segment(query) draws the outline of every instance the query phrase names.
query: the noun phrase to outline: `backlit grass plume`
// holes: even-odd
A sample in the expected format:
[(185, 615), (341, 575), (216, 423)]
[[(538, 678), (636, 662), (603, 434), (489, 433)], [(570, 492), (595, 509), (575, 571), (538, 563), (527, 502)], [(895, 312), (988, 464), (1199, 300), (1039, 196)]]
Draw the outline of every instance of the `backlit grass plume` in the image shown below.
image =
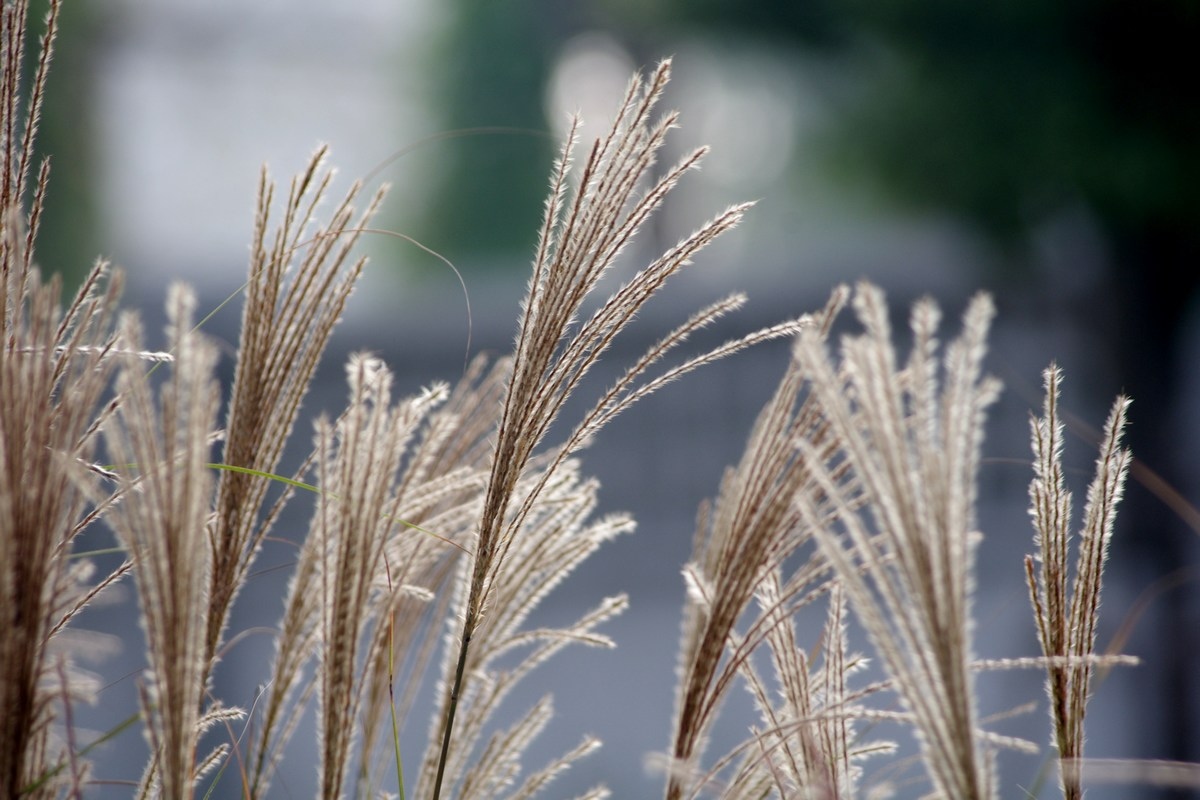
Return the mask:
[[(376, 193), (356, 220), (354, 204), (361, 193), (361, 185), (354, 184), (322, 225), (315, 223), (315, 210), (327, 194), (334, 173), (323, 168), (328, 148), (320, 147), (292, 183), (280, 209), (274, 209), (276, 188), (264, 169), (261, 174), (236, 370), (224, 435), (223, 463), (238, 469), (222, 471), (218, 479), (216, 513), (211, 524), (212, 567), (206, 645), (209, 674), (218, 656), (228, 616), (258, 550), (282, 508), (282, 500), (265, 515), (260, 513), (270, 482), (255, 473), (274, 473), (328, 339), (365, 264), (364, 257), (350, 258), (363, 226), (377, 210), (385, 190)], [(281, 219), (272, 231), (271, 220), (276, 212)]]
[[(198, 770), (196, 749), (202, 729), (207, 598), (212, 556), (206, 531), (212, 500), (213, 472), (208, 466), (220, 395), (215, 372), (217, 348), (192, 329), (194, 300), (189, 289), (173, 286), (168, 300), (169, 338), (175, 359), (156, 400), (144, 362), (127, 356), (115, 386), (121, 401), (114, 419), (107, 425), (105, 440), (119, 472), (118, 497), (107, 517), (132, 560), (150, 664), (142, 686), (144, 715), (152, 759), (138, 796), (156, 795), (185, 798), (193, 793)], [(140, 350), (141, 336), (136, 321), (126, 318), (121, 339), (133, 350)], [(202, 763), (212, 765), (224, 758), (226, 746)]]
[(854, 307), (866, 332), (842, 338), (840, 362), (832, 362), (822, 341), (811, 330), (800, 333), (794, 356), (811, 384), (812, 397), (837, 448), (831, 453), (826, 442), (798, 438), (799, 454), (813, 469), (812, 487), (796, 496), (798, 510), (813, 532), (910, 716), (935, 796), (964, 799), (997, 797), (994, 747), (981, 731), (974, 690), (971, 607), (974, 584), (974, 553), (978, 538), (975, 504), (985, 408), (997, 397), (998, 383), (981, 372), (992, 305), (984, 295), (976, 298), (965, 313), (962, 336), (950, 345), (939, 370), (936, 335), (940, 313), (929, 300), (916, 304), (911, 319), (913, 343), (908, 362), (901, 364), (894, 349), (883, 294), (864, 284), (855, 293)]
[[(1075, 800), (1083, 796), (1082, 768), (1085, 716), (1094, 666), (1120, 660), (1095, 656), (1095, 643), (1103, 573), (1114, 528), (1115, 516), (1130, 464), (1130, 453), (1120, 446), (1130, 400), (1122, 396), (1115, 401), (1105, 426), (1094, 479), (1088, 490), (1083, 526), (1076, 537), (1071, 536), (1072, 498), (1066, 487), (1062, 458), (1064, 430), (1059, 414), (1061, 372), (1054, 364), (1045, 371), (1045, 399), (1042, 417), (1031, 420), (1035, 476), (1030, 485), (1030, 512), (1035, 529), (1036, 555), (1026, 556), (1025, 565), (1039, 641), (1047, 660), (1047, 692), (1064, 798)], [(1074, 570), (1068, 564), (1072, 538), (1078, 539)]]
[[(764, 680), (754, 668), (752, 654), (761, 646), (769, 646), (787, 671), (776, 676), (790, 685), (809, 681), (808, 664), (798, 664), (791, 648), (776, 649), (788, 635), (795, 612), (822, 597), (830, 590), (828, 566), (816, 558), (806, 558), (784, 579), (783, 568), (811, 540), (812, 532), (793, 501), (812, 479), (810, 464), (796, 452), (796, 441), (802, 437), (833, 448), (827, 425), (803, 391), (806, 383), (803, 371), (793, 362), (757, 421), (740, 463), (726, 474), (714, 507), (704, 510), (697, 528), (691, 562), (685, 567), (688, 595), (680, 653), (680, 676), (666, 796), (672, 799), (698, 796), (721, 770), (704, 771), (699, 760), (728, 693), (743, 679), (749, 682), (768, 724), (766, 736), (783, 735), (783, 749), (772, 747), (764, 758), (761, 738), (746, 746), (745, 770), (731, 781), (733, 796), (754, 796), (771, 776), (755, 769), (790, 753), (790, 741), (816, 734), (823, 724), (844, 725), (845, 710), (836, 707), (833, 716), (819, 722), (814, 704), (815, 690), (802, 690), (788, 697), (796, 707), (778, 712)], [(825, 779), (809, 772), (818, 772), (838, 786), (837, 775), (848, 776), (849, 752), (827, 753), (828, 763), (815, 765), (811, 746), (796, 750), (802, 761), (790, 763), (804, 774), (793, 776), (793, 790), (802, 792)], [(818, 336), (825, 336), (848, 296), (845, 288), (837, 289), (823, 313), (808, 322)], [(735, 627), (750, 611), (757, 596), (760, 607), (741, 632)], [(830, 645), (838, 645), (842, 622), (840, 615), (832, 625)], [(810, 720), (814, 726), (806, 733), (800, 729)], [(845, 734), (829, 741), (845, 742)]]
[(577, 120), (554, 170), (513, 356), (511, 376), (496, 436), (496, 444), (464, 603), (457, 659), (442, 706), (442, 740), (432, 795), (440, 797), (447, 765), (459, 757), (453, 753), (457, 708), (472, 675), (468, 668), (473, 640), (497, 593), (508, 578), (510, 554), (518, 552), (543, 493), (558, 480), (558, 472), (569, 455), (586, 444), (605, 423), (658, 386), (702, 364), (760, 340), (795, 332), (795, 325), (785, 325), (759, 333), (682, 364), (653, 379), (643, 379), (649, 368), (690, 334), (741, 304), (742, 298), (732, 297), (701, 311), (654, 346), (587, 412), (564, 443), (549, 451), (546, 464), (531, 476), (529, 469), (535, 453), (565, 403), (624, 326), (695, 254), (741, 220), (747, 205), (731, 206), (632, 276), (585, 318), (585, 302), (628, 244), (686, 172), (698, 166), (706, 150), (691, 151), (659, 178), (648, 177), (667, 134), (675, 126), (677, 114), (652, 115), (669, 77), (669, 62), (664, 62), (645, 80), (634, 77), (608, 133), (593, 143), (571, 192), (572, 162)]

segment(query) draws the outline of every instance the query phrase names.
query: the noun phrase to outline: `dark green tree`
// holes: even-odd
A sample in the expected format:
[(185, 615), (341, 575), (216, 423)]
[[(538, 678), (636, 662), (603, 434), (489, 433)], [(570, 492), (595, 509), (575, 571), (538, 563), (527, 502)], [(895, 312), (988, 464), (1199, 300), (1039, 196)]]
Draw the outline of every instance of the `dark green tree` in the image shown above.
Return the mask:
[[(96, 258), (97, 226), (94, 196), (95, 147), (92, 78), (95, 50), (91, 45), (97, 30), (96, 19), (97, 9), (88, 4), (81, 4), (60, 16), (55, 56), (51, 66), (36, 146), (39, 158), (50, 158), (51, 178), (35, 258), (44, 272), (62, 274), (65, 294), (73, 292)], [(38, 0), (30, 5), (31, 34), (41, 36), (44, 32), (43, 20), (48, 8), (48, 0)], [(25, 56), (31, 60), (37, 52), (36, 41), (26, 43)], [(36, 65), (26, 64), (24, 74), (31, 75)]]
[(567, 7), (544, 0), (515, 0), (496, 4), (487, 0), (462, 0), (449, 7), (453, 18), (438, 63), (437, 84), (442, 128), (450, 132), (479, 130), (479, 135), (452, 138), (433, 146), (445, 166), (418, 228), (424, 243), (457, 259), (466, 256), (466, 261), (519, 259), (522, 266), (532, 249), (529, 231), (536, 229), (546, 188), (545, 176), (556, 146), (547, 129), (543, 105), (543, 89), (557, 43), (570, 23), (565, 17)]

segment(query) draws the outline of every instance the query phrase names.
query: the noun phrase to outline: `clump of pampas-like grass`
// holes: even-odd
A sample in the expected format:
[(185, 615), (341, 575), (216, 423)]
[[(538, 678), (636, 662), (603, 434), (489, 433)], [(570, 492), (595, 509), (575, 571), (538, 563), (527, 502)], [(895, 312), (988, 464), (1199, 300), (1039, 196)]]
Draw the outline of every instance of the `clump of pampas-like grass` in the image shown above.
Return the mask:
[[(1118, 399), (1107, 427), (1072, 566), (1069, 499), (1062, 473), (1057, 368), (1048, 369), (1045, 414), (1033, 423), (1035, 552), (1025, 564), (1042, 656), (980, 664), (971, 651), (976, 486), (985, 414), (999, 386), (981, 370), (992, 305), (982, 295), (968, 306), (961, 335), (939, 358), (937, 306), (926, 300), (912, 310), (913, 351), (902, 364), (893, 347), (884, 296), (870, 285), (836, 290), (824, 310), (746, 335), (689, 359), (667, 363), (676, 346), (745, 302), (736, 294), (700, 310), (665, 334), (572, 421), (562, 411), (629, 322), (705, 247), (738, 223), (750, 206), (729, 206), (601, 298), (593, 297), (628, 245), (706, 151), (694, 150), (656, 176), (657, 157), (678, 115), (658, 112), (670, 63), (633, 78), (608, 130), (577, 157), (577, 119), (557, 161), (511, 355), (471, 361), (460, 381), (405, 395), (385, 362), (364, 353), (349, 358), (345, 410), (312, 423), (312, 451), (291, 477), (276, 474), (320, 358), (365, 263), (352, 250), (385, 196), (354, 185), (323, 219), (316, 213), (333, 180), (321, 147), (282, 195), (262, 172), (229, 409), (220, 419), (216, 349), (194, 325), (194, 296), (180, 285), (168, 294), (168, 352), (148, 350), (134, 314), (118, 318), (119, 274), (100, 262), (64, 310), (56, 278), (44, 282), (33, 258), (50, 166), (34, 165), (33, 148), (59, 12), (53, 1), (38, 51), (26, 59), (27, 2), (3, 3), (0, 114), (5, 163), (0, 189), (0, 795), (17, 798), (85, 797), (91, 784), (94, 743), (79, 742), (71, 712), (96, 686), (74, 656), (93, 641), (75, 625), (80, 611), (118, 581), (133, 581), (147, 650), (136, 715), (151, 753), (134, 793), (138, 797), (267, 796), (285, 766), (285, 747), (312, 711), (318, 797), (533, 798), (600, 743), (587, 735), (546, 764), (529, 767), (527, 749), (554, 713), (548, 696), (505, 723), (497, 713), (516, 685), (569, 644), (613, 647), (601, 626), (629, 605), (623, 594), (604, 599), (569, 626), (530, 629), (529, 614), (598, 547), (635, 527), (627, 514), (597, 514), (597, 482), (585, 473), (581, 453), (613, 418), (669, 381), (761, 341), (794, 338), (791, 363), (713, 502), (700, 516), (688, 565), (674, 724), (663, 764), (666, 798), (846, 798), (882, 796), (895, 787), (865, 773), (896, 745), (871, 734), (876, 721), (902, 722), (916, 733), (926, 797), (998, 798), (997, 749), (1037, 747), (986, 731), (977, 708), (973, 674), (980, 668), (1034, 667), (1045, 671), (1062, 794), (1081, 797), (1084, 774), (1138, 773), (1154, 782), (1197, 785), (1190, 765), (1093, 763), (1083, 757), (1083, 725), (1094, 669), (1131, 660), (1096, 653), (1096, 626), (1105, 557), (1130, 457), (1119, 444), (1127, 401)], [(228, 705), (212, 693), (234, 606), (285, 505), (301, 490), (316, 492), (316, 506), (301, 542), (261, 690), (249, 709)], [(705, 750), (731, 689), (746, 686), (761, 721), (741, 745), (713, 758)], [(78, 538), (101, 524), (111, 529), (128, 560), (99, 576)], [(866, 330), (828, 351), (835, 319), (849, 303)], [(850, 647), (849, 621), (859, 625), (884, 676), (860, 684), (868, 656)], [(796, 616), (824, 605), (825, 622), (815, 642), (803, 642)], [(400, 730), (428, 725), (421, 757), (400, 751)], [(411, 713), (422, 690), (434, 692), (430, 720)]]
[[(1067, 593), (1070, 505), (1060, 464), (1062, 427), (1057, 418), (1058, 369), (1047, 370), (1046, 417), (1034, 422), (1035, 478), (1031, 487), (1038, 553), (1025, 562), (1044, 657), (980, 662), (972, 654), (976, 490), (986, 409), (1000, 387), (981, 370), (992, 306), (984, 294), (973, 299), (964, 316), (963, 332), (937, 360), (940, 311), (927, 299), (912, 308), (912, 353), (903, 364), (895, 351), (883, 293), (863, 283), (852, 300), (865, 333), (844, 337), (836, 361), (825, 344), (831, 319), (846, 298), (838, 292), (825, 313), (809, 320), (797, 337), (790, 367), (751, 435), (742, 462), (726, 476), (713, 510), (702, 516), (691, 564), (684, 570), (688, 586), (674, 741), (666, 765), (669, 800), (698, 797), (707, 788), (726, 798), (764, 797), (847, 798), (894, 791), (888, 783), (867, 788), (859, 761), (893, 750), (892, 742), (865, 739), (866, 723), (890, 719), (908, 724), (915, 733), (932, 798), (1001, 798), (994, 757), (1000, 747), (1038, 753), (1036, 744), (984, 731), (976, 705), (973, 674), (981, 668), (1045, 667), (1064, 797), (1079, 797), (1084, 713), (1094, 666), (1136, 663), (1128, 657), (1097, 655), (1094, 650), (1102, 571), (1130, 456), (1119, 445), (1128, 400), (1119, 398), (1107, 424), (1088, 503), (1072, 594)], [(703, 747), (725, 694), (739, 676), (747, 683), (762, 716), (762, 727), (734, 751), (702, 767)], [(848, 652), (844, 628), (850, 612), (861, 625), (887, 676), (884, 681), (852, 688), (849, 679), (865, 660)], [(821, 654), (820, 668), (797, 640), (792, 620), (800, 608), (824, 600), (829, 619), (813, 651)], [(759, 647), (769, 651), (773, 681), (762, 676), (752, 656)], [(898, 696), (899, 713), (869, 701), (884, 690)]]

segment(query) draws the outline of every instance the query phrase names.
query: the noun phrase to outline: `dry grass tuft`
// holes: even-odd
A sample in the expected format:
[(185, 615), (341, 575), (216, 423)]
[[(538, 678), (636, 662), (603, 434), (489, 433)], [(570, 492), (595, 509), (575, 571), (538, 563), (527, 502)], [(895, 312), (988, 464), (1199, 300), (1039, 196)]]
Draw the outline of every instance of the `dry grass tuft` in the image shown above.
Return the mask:
[[(780, 574), (785, 561), (812, 537), (792, 499), (811, 479), (809, 464), (797, 455), (795, 441), (802, 436), (817, 442), (825, 439), (824, 423), (800, 393), (806, 379), (794, 363), (756, 422), (741, 463), (727, 474), (712, 512), (703, 514), (697, 530), (692, 563), (684, 568), (689, 590), (680, 654), (680, 680), (667, 797), (692, 796), (707, 780), (696, 764), (721, 705), (739, 675), (747, 677), (763, 701), (765, 684), (754, 671), (749, 656), (763, 641), (780, 642), (793, 613), (827, 589), (828, 568), (818, 560), (806, 560), (785, 582)], [(845, 289), (838, 289), (819, 318), (809, 322), (818, 336), (825, 336), (846, 299)], [(758, 593), (762, 605), (748, 636), (741, 638), (734, 629)], [(812, 717), (812, 710), (790, 709), (788, 722), (778, 718), (767, 722), (774, 729)], [(803, 682), (809, 676), (806, 666), (802, 675), (787, 675)], [(792, 699), (808, 704), (811, 692)], [(768, 703), (763, 712), (774, 715), (773, 705)], [(777, 653), (781, 659), (792, 659), (792, 653)], [(756, 753), (753, 762), (764, 761)]]
[[(305, 712), (313, 710), (320, 797), (512, 798), (542, 797), (562, 772), (600, 745), (588, 735), (543, 766), (528, 767), (528, 748), (554, 714), (549, 695), (509, 720), (499, 713), (516, 686), (567, 645), (615, 646), (601, 627), (629, 604), (618, 594), (561, 628), (530, 628), (530, 614), (598, 547), (635, 527), (626, 514), (597, 514), (598, 483), (586, 475), (579, 454), (614, 417), (667, 382), (761, 341), (794, 337), (793, 359), (712, 504), (700, 513), (686, 583), (675, 717), (664, 763), (666, 798), (842, 798), (884, 796), (896, 785), (864, 776), (863, 763), (895, 747), (869, 735), (875, 721), (897, 722), (913, 728), (930, 798), (996, 798), (996, 750), (1032, 746), (982, 730), (973, 675), (981, 668), (1044, 668), (1064, 797), (1081, 797), (1084, 775), (1196, 787), (1196, 765), (1085, 760), (1083, 723), (1095, 668), (1132, 660), (1096, 653), (1096, 628), (1106, 556), (1130, 458), (1120, 445), (1128, 400), (1118, 399), (1107, 425), (1073, 566), (1069, 565), (1071, 501), (1062, 473), (1057, 368), (1048, 369), (1045, 415), (1033, 423), (1035, 477), (1030, 489), (1037, 552), (1024, 563), (1043, 656), (980, 664), (972, 653), (976, 486), (986, 410), (1000, 388), (982, 368), (992, 304), (981, 294), (966, 309), (962, 334), (939, 355), (937, 306), (923, 300), (912, 311), (913, 351), (900, 363), (881, 291), (863, 284), (851, 301), (865, 332), (843, 338), (835, 358), (827, 339), (850, 293), (838, 288), (823, 311), (744, 336), (685, 361), (661, 367), (680, 343), (745, 302), (738, 294), (701, 309), (657, 341), (552, 444), (546, 441), (567, 403), (628, 323), (706, 246), (739, 222), (749, 205), (729, 206), (598, 301), (593, 295), (626, 247), (705, 152), (699, 148), (655, 177), (658, 154), (678, 115), (657, 113), (670, 62), (632, 80), (610, 128), (574, 167), (577, 120), (556, 164), (511, 356), (472, 362), (456, 386), (437, 385), (400, 400), (388, 366), (368, 355), (350, 357), (346, 409), (314, 423), (313, 450), (291, 479), (275, 474), (322, 353), (364, 264), (351, 251), (384, 197), (353, 187), (320, 224), (316, 212), (332, 181), (319, 148), (281, 199), (264, 171), (261, 178), (232, 398), (221, 431), (215, 349), (193, 326), (193, 295), (175, 286), (168, 296), (168, 353), (145, 349), (135, 316), (116, 319), (120, 277), (100, 262), (64, 310), (57, 280), (43, 281), (33, 255), (50, 166), (33, 167), (33, 146), (59, 10), (53, 1), (41, 47), (26, 59), (27, 3), (8, 0), (2, 14), (0, 237), (0, 797), (82, 798), (93, 783), (89, 754), (120, 727), (81, 747), (72, 711), (95, 684), (76, 664), (78, 612), (126, 574), (136, 583), (147, 660), (137, 714), (151, 753), (136, 792), (139, 797), (267, 796)], [(246, 712), (211, 695), (233, 610), (263, 542), (297, 489), (316, 492), (316, 508), (301, 541), (261, 692)], [(736, 685), (746, 687), (760, 721), (743, 743), (712, 759), (705, 748)], [(110, 528), (129, 560), (99, 578), (76, 540), (101, 521)], [(867, 659), (849, 645), (853, 619), (886, 673), (874, 683), (855, 684)], [(421, 761), (400, 750), (402, 729), (429, 725)], [(811, 606), (825, 613), (821, 632), (805, 643), (798, 618)], [(434, 692), (430, 720), (411, 714), (421, 691)], [(283, 494), (267, 507), (267, 490), (278, 483)], [(900, 712), (878, 699), (898, 697)], [(607, 797), (599, 785), (582, 797)]]
[(912, 314), (913, 349), (906, 365), (898, 365), (882, 293), (872, 287), (860, 286), (853, 304), (866, 333), (842, 340), (840, 363), (834, 366), (817, 336), (802, 333), (794, 355), (811, 382), (814, 399), (839, 448), (833, 456), (802, 439), (799, 444), (801, 454), (814, 468), (813, 490), (798, 495), (797, 503), (883, 663), (912, 720), (935, 794), (965, 799), (996, 796), (994, 758), (985, 736), (979, 735), (971, 666), (971, 603), (974, 549), (978, 538), (975, 517), (976, 483), (985, 409), (997, 396), (999, 384), (981, 374), (982, 360), (992, 307), (987, 297), (976, 297), (964, 316), (963, 335), (948, 348), (941, 382), (936, 356), (939, 313), (930, 301), (916, 304)]
[(512, 374), (503, 406), (462, 617), (457, 660), (441, 710), (442, 742), (431, 796), (440, 797), (447, 767), (464, 756), (453, 754), (456, 711), (473, 673), (469, 670), (471, 645), (498, 595), (511, 582), (510, 558), (520, 551), (549, 489), (556, 484), (570, 454), (582, 448), (611, 419), (657, 387), (705, 363), (758, 341), (793, 333), (799, 326), (790, 324), (760, 332), (675, 367), (650, 381), (643, 378), (649, 369), (689, 335), (741, 304), (741, 297), (730, 298), (702, 310), (650, 349), (584, 416), (564, 443), (551, 449), (538, 472), (528, 475), (535, 453), (564, 404), (625, 325), (699, 251), (738, 222), (748, 206), (731, 206), (634, 275), (582, 322), (578, 321), (587, 299), (630, 241), (688, 170), (696, 168), (706, 151), (691, 151), (657, 180), (647, 178), (658, 152), (678, 117), (673, 111), (657, 118), (652, 115), (669, 77), (669, 62), (664, 62), (645, 80), (634, 77), (608, 134), (594, 142), (568, 201), (576, 122), (554, 170), (513, 358)]
[(51, 4), (46, 32), (33, 59), (37, 66), (25, 99), (20, 74), (26, 34), (27, 4), (5, 3), (0, 21), (4, 72), (0, 87), (0, 130), (5, 144), (0, 187), (0, 435), (0, 649), (0, 796), (50, 797), (80, 784), (88, 774), (82, 765), (66, 771), (52, 729), (58, 702), (68, 706), (88, 689), (61, 649), (64, 630), (81, 607), (124, 570), (94, 581), (89, 563), (71, 560), (72, 542), (94, 518), (86, 514), (87, 498), (105, 479), (105, 471), (93, 465), (97, 430), (112, 408), (105, 399), (116, 360), (109, 357), (115, 346), (114, 324), (120, 279), (109, 280), (106, 266), (98, 263), (67, 310), (59, 307), (60, 285), (56, 278), (44, 283), (33, 261), (36, 235), (49, 174), (48, 161), (33, 175), (34, 141), (57, 22), (58, 4)]
[[(865, 333), (842, 338), (838, 360), (829, 355), (825, 340), (839, 297), (798, 335), (792, 364), (750, 437), (742, 463), (727, 475), (713, 512), (702, 517), (693, 562), (685, 570), (688, 588), (676, 723), (666, 789), (667, 798), (698, 797), (707, 787), (723, 797), (850, 798), (864, 792), (858, 760), (892, 750), (892, 743), (862, 738), (862, 721), (891, 719), (912, 725), (934, 797), (999, 798), (995, 765), (997, 748), (1038, 749), (1031, 744), (982, 731), (972, 676), (979, 668), (1045, 667), (1065, 797), (1079, 797), (1083, 718), (1091, 672), (1097, 664), (1132, 664), (1126, 657), (1093, 654), (1103, 565), (1129, 458), (1118, 444), (1128, 401), (1119, 398), (1109, 420), (1089, 497), (1072, 598), (1067, 597), (1069, 500), (1060, 463), (1062, 429), (1056, 417), (1058, 370), (1048, 370), (1046, 418), (1034, 422), (1035, 478), (1031, 491), (1039, 554), (1026, 562), (1044, 658), (976, 662), (971, 649), (976, 487), (985, 412), (1000, 386), (981, 372), (991, 305), (986, 296), (975, 297), (964, 316), (963, 332), (938, 363), (939, 309), (926, 300), (912, 310), (913, 350), (903, 365), (895, 352), (883, 294), (873, 286), (861, 285), (852, 302)], [(723, 698), (736, 676), (743, 677), (762, 715), (763, 726), (745, 743), (704, 769), (701, 754)], [(845, 647), (846, 600), (887, 672), (884, 682), (851, 689), (847, 680), (864, 661)], [(828, 602), (828, 622), (812, 653), (804, 652), (792, 622), (800, 608), (818, 601)], [(880, 691), (896, 692), (905, 710), (898, 713), (868, 703)], [(753, 655), (765, 644), (773, 676), (763, 677)], [(759, 608), (739, 629), (753, 595)]]
[(374, 195), (356, 223), (353, 205), (362, 189), (354, 184), (323, 226), (312, 226), (316, 208), (326, 196), (333, 173), (322, 168), (328, 150), (322, 146), (314, 154), (301, 174), (292, 181), (274, 233), (269, 229), (276, 188), (264, 170), (260, 178), (257, 209), (236, 370), (225, 433), (223, 463), (240, 469), (220, 472), (215, 514), (210, 535), (213, 551), (206, 654), (209, 673), (218, 655), (229, 613), (253, 559), (287, 499), (286, 495), (264, 518), (260, 512), (270, 483), (253, 473), (274, 473), (329, 337), (366, 262), (360, 257), (345, 268), (362, 228), (382, 203), (384, 189)]
[[(1084, 722), (1093, 668), (1099, 663), (1114, 661), (1095, 656), (1095, 642), (1103, 572), (1114, 527), (1116, 508), (1121, 498), (1130, 463), (1130, 453), (1119, 446), (1130, 400), (1122, 396), (1115, 401), (1104, 429), (1094, 480), (1089, 488), (1074, 570), (1068, 564), (1071, 537), (1072, 497), (1066, 486), (1062, 463), (1063, 427), (1058, 414), (1061, 371), (1054, 364), (1045, 371), (1045, 404), (1042, 418), (1031, 420), (1035, 476), (1029, 488), (1037, 554), (1026, 557), (1025, 566), (1039, 640), (1048, 662), (1047, 689), (1057, 755), (1061, 762), (1060, 779), (1064, 797), (1071, 800), (1083, 797), (1082, 765), (1084, 738)], [(1067, 588), (1074, 573), (1074, 588)]]
[[(133, 562), (150, 667), (143, 689), (143, 712), (154, 757), (138, 796), (188, 797), (194, 791), (196, 756), (203, 708), (207, 590), (212, 561), (205, 528), (210, 511), (213, 472), (208, 468), (210, 444), (221, 394), (215, 376), (216, 348), (191, 329), (194, 300), (189, 289), (175, 285), (168, 299), (169, 339), (176, 361), (156, 400), (144, 364), (134, 357), (125, 358), (115, 388), (121, 400), (116, 416), (106, 428), (105, 441), (119, 472), (117, 497), (107, 518)], [(134, 319), (128, 317), (122, 327), (121, 341), (131, 350), (141, 350), (141, 333)]]

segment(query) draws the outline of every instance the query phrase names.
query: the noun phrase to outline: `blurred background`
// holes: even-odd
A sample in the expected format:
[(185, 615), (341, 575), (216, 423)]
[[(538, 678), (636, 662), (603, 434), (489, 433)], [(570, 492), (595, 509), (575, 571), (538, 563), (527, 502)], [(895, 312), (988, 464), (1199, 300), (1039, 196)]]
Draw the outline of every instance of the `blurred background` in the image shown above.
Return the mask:
[[(128, 271), (127, 300), (157, 329), (166, 284), (185, 279), (212, 308), (243, 283), (259, 166), (285, 183), (319, 142), (329, 142), (342, 185), (359, 176), (394, 186), (378, 226), (402, 232), (453, 261), (465, 279), (470, 312), (456, 276), (429, 254), (388, 236), (368, 237), (372, 259), (308, 407), (334, 410), (344, 397), (341, 364), (351, 350), (375, 350), (393, 365), (405, 390), (460, 375), (466, 354), (509, 347), (553, 154), (569, 111), (581, 110), (592, 136), (615, 107), (631, 72), (673, 54), (676, 72), (666, 103), (683, 111), (675, 153), (707, 142), (714, 153), (676, 194), (624, 269), (667, 246), (732, 201), (760, 200), (745, 224), (709, 251), (637, 325), (595, 380), (597, 386), (695, 308), (735, 289), (750, 293), (748, 309), (713, 334), (713, 342), (817, 308), (835, 283), (871, 279), (888, 289), (899, 330), (911, 300), (928, 293), (944, 306), (950, 336), (968, 296), (987, 289), (1000, 306), (989, 366), (1007, 385), (990, 426), (982, 500), (978, 646), (980, 656), (1032, 655), (1037, 650), (1019, 561), (1029, 548), (1027, 414), (1040, 406), (1040, 371), (1053, 359), (1065, 368), (1072, 426), (1067, 455), (1080, 489), (1090, 474), (1096, 431), (1117, 392), (1134, 396), (1129, 442), (1138, 458), (1113, 550), (1100, 638), (1145, 661), (1101, 680), (1089, 718), (1090, 756), (1200, 760), (1200, 374), (1199, 261), (1200, 113), (1187, 54), (1200, 34), (1200, 8), (1187, 0), (967, 3), (944, 0), (585, 0), (211, 1), (68, 3), (41, 136), (55, 165), (38, 258), (75, 281), (99, 253)], [(670, 387), (619, 420), (584, 458), (601, 481), (604, 509), (633, 511), (640, 530), (612, 545), (555, 595), (540, 621), (570, 621), (605, 595), (628, 591), (634, 610), (609, 628), (620, 649), (569, 653), (547, 666), (514, 707), (554, 690), (558, 715), (537, 754), (549, 758), (591, 732), (607, 746), (556, 784), (549, 796), (566, 796), (604, 780), (619, 798), (656, 797), (662, 778), (643, 769), (644, 756), (668, 747), (682, 579), (696, 505), (715, 492), (723, 467), (736, 460), (752, 419), (784, 369), (787, 349), (762, 348)], [(1036, 700), (1037, 711), (996, 725), (1003, 731), (1046, 742), (1047, 721), (1037, 674), (981, 676), (984, 715)], [(103, 731), (132, 711), (139, 648), (129, 646), (94, 668), (113, 682), (82, 723)], [(281, 610), (288, 552), (267, 550), (233, 628), (272, 625)], [(266, 673), (269, 638), (250, 636), (229, 651), (218, 674), (218, 693), (247, 706)], [(145, 744), (128, 731), (103, 750), (96, 777), (117, 781), (137, 778)], [(302, 728), (277, 787), (277, 797), (309, 796), (314, 778), (311, 739)], [(1000, 758), (1007, 792), (1036, 787), (1042, 760), (1008, 753)], [(236, 301), (208, 322), (209, 333), (232, 346), (240, 313)], [(732, 706), (721, 746), (742, 739), (754, 717)], [(95, 611), (97, 627), (123, 619), (135, 641), (129, 593), (124, 604)], [(1089, 797), (1185, 797), (1187, 793), (1098, 787)], [(404, 736), (414, 760), (427, 726), (422, 718)], [(127, 785), (99, 786), (97, 796), (127, 797)], [(308, 446), (306, 422), (297, 429), (295, 455)]]

